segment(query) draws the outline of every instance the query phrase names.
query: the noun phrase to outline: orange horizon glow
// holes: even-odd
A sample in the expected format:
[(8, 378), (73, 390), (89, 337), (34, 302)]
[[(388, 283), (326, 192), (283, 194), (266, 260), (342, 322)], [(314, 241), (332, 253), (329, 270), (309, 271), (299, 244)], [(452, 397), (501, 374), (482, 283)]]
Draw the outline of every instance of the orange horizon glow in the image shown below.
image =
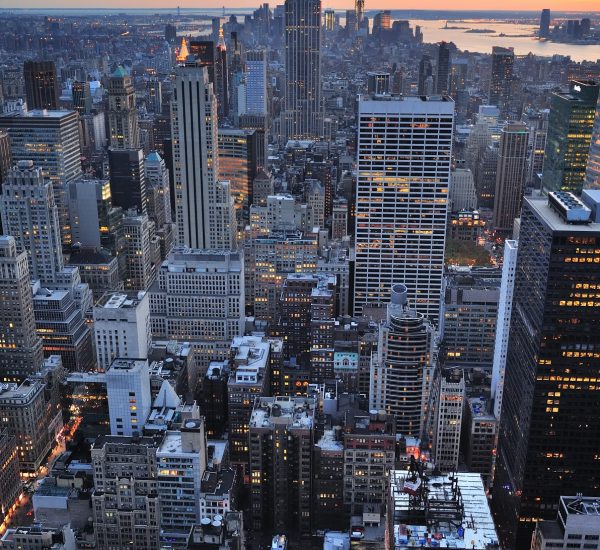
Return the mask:
[[(556, 0), (549, 2), (542, 0), (523, 1), (519, 0), (505, 0), (502, 4), (502, 9), (497, 9), (494, 2), (481, 2), (481, 0), (458, 0), (452, 3), (452, 10), (448, 10), (448, 3), (441, 0), (413, 0), (407, 5), (384, 0), (377, 0), (372, 6), (368, 0), (365, 7), (367, 11), (382, 9), (403, 10), (428, 10), (451, 11), (471, 10), (482, 11), (537, 11), (547, 7), (554, 11), (569, 12), (598, 12), (598, 0)], [(89, 5), (82, 6), (81, 0), (26, 0), (17, 3), (13, 0), (9, 0), (11, 5), (0, 7), (6, 9), (48, 8), (53, 9), (69, 8), (88, 9), (159, 9), (194, 8), (198, 9), (207, 8), (221, 9), (223, 6), (190, 0), (173, 0), (169, 2), (162, 0), (104, 0), (96, 2), (92, 0)], [(348, 9), (353, 7), (354, 2), (346, 0), (322, 0), (323, 8)], [(257, 7), (263, 2), (259, 0), (236, 0), (234, 5), (225, 5), (227, 10), (243, 9)], [(283, 4), (284, 0), (276, 0), (271, 2), (272, 6)]]

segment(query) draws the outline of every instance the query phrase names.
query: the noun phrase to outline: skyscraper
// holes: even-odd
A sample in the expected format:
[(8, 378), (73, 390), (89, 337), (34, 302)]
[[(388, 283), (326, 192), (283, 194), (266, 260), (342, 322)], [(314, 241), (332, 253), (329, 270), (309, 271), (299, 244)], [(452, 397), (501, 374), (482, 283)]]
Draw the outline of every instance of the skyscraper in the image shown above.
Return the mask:
[(193, 64), (177, 68), (173, 100), (171, 104), (171, 116), (174, 158), (179, 159), (174, 165), (174, 179), (176, 199), (176, 217), (178, 228), (179, 244), (202, 249), (208, 248), (225, 249), (231, 248), (234, 243), (235, 220), (229, 182), (218, 182), (218, 154), (217, 105), (212, 86), (209, 82), (206, 68)]
[(110, 189), (113, 206), (120, 207), (125, 211), (134, 208), (140, 213), (146, 213), (148, 199), (147, 197), (144, 158), (143, 149), (109, 149), (108, 154), (110, 178)]
[(68, 206), (68, 184), (79, 178), (82, 172), (81, 162), (80, 133), (77, 113), (73, 111), (36, 110), (20, 113), (0, 116), (0, 127), (10, 135), (13, 161), (33, 160), (35, 166), (42, 168), (45, 177), (50, 179), (59, 213), (62, 243), (66, 245), (71, 243)]
[(492, 50), (490, 84), (488, 97), (490, 105), (494, 105), (498, 107), (502, 117), (508, 117), (510, 95), (513, 76), (514, 54), (513, 48), (507, 48), (494, 46)]
[(35, 324), (30, 277), (28, 268), (27, 255), (25, 251), (17, 252), (15, 239), (11, 236), (0, 236), (0, 330), (2, 334), (2, 340), (0, 344), (0, 382), (15, 381), (21, 381), (29, 375), (38, 371), (43, 361), (42, 342), (35, 331)]
[(600, 224), (591, 222), (591, 210), (571, 193), (559, 192), (543, 197), (525, 198), (522, 209), (511, 321), (510, 325), (494, 490), (492, 500), (502, 541), (506, 547), (525, 548), (529, 548), (535, 519), (551, 519), (555, 517), (560, 495), (584, 492), (592, 496), (600, 496), (600, 467), (597, 461), (600, 414), (597, 406), (600, 375), (600, 357), (597, 350), (600, 321)]
[(24, 63), (24, 75), (27, 106), (29, 110), (40, 109), (45, 109), (54, 110), (58, 108), (59, 85), (57, 81), (56, 68), (54, 61), (35, 61), (31, 60)]
[(364, 8), (365, 0), (355, 0), (355, 5), (356, 23), (358, 28), (360, 28), (363, 20), (364, 18)]
[(285, 58), (286, 72), (285, 117), (283, 128), (287, 139), (305, 139), (318, 138), (322, 135), (323, 117), (321, 70), (321, 0), (285, 0)]
[(600, 188), (600, 98), (599, 96), (594, 124), (586, 172), (585, 188), (592, 189), (596, 189)]
[(424, 54), (421, 59), (419, 64), (418, 85), (418, 95), (430, 95), (433, 91), (433, 69), (430, 56), (426, 54)]
[(451, 65), (449, 45), (445, 42), (442, 41), (439, 45), (438, 50), (437, 70), (436, 87), (436, 94), (448, 94), (450, 90), (450, 79)]
[(78, 113), (81, 116), (91, 113), (92, 107), (92, 98), (90, 84), (88, 81), (75, 81), (72, 85), (72, 96), (74, 108)]
[(108, 88), (108, 119), (110, 136), (109, 141), (109, 147), (115, 149), (137, 149), (139, 145), (138, 115), (135, 100), (135, 93), (132, 77), (128, 75), (123, 67), (119, 66), (111, 76)]
[(370, 409), (383, 410), (395, 418), (397, 432), (407, 436), (420, 437), (423, 426), (423, 397), (425, 393), (426, 375), (432, 359), (431, 353), (434, 334), (433, 327), (423, 316), (407, 304), (407, 287), (402, 284), (397, 284), (392, 287), (390, 302), (387, 311), (387, 320), (380, 326), (377, 352), (372, 359), (371, 368)]
[(245, 73), (245, 81), (246, 103), (245, 110), (246, 114), (267, 114), (267, 63), (265, 50), (254, 50), (246, 52)]
[(229, 77), (226, 45), (223, 36), (223, 31), (220, 27), (219, 32), (219, 39), (216, 48), (215, 77), (215, 93), (217, 97), (218, 113), (219, 118), (224, 118), (228, 116), (229, 112), (229, 84), (228, 77)]
[(525, 123), (511, 123), (502, 128), (498, 157), (493, 216), (493, 226), (496, 231), (507, 233), (512, 231), (514, 220), (519, 216), (527, 175), (527, 164), (529, 131)]
[(543, 9), (541, 13), (539, 31), (538, 36), (541, 38), (548, 38), (550, 31), (551, 13), (550, 9)]
[(44, 177), (41, 168), (34, 166), (33, 161), (19, 161), (16, 167), (11, 170), (3, 187), (0, 202), (0, 212), (5, 233), (15, 238), (17, 252), (27, 252), (30, 274), (32, 279), (38, 279), (45, 283), (54, 283), (56, 273), (63, 269), (64, 263), (60, 238), (58, 213), (50, 181)]
[(448, 199), (454, 103), (446, 97), (430, 98), (424, 101), (419, 97), (392, 98), (378, 97), (361, 99), (359, 107), (356, 200), (356, 258), (354, 280), (355, 295), (354, 312), (359, 315), (367, 302), (388, 301), (392, 284), (401, 280), (408, 288), (411, 306), (435, 322), (438, 320), (441, 296)]
[[(594, 121), (600, 89), (600, 85), (592, 81), (570, 81), (568, 92), (555, 92), (551, 98), (542, 182), (544, 189), (548, 191), (566, 190), (577, 194), (581, 193), (586, 175), (586, 168), (591, 146)], [(597, 153), (595, 144), (591, 154)]]

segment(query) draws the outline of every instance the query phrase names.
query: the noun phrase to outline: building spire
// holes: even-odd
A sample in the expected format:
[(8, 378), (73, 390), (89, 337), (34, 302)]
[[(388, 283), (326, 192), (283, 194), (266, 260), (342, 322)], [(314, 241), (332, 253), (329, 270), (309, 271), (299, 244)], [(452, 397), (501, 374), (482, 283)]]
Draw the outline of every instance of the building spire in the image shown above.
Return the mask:
[(183, 36), (181, 46), (179, 52), (177, 56), (177, 61), (181, 62), (185, 62), (189, 54), (186, 38), (184, 37)]

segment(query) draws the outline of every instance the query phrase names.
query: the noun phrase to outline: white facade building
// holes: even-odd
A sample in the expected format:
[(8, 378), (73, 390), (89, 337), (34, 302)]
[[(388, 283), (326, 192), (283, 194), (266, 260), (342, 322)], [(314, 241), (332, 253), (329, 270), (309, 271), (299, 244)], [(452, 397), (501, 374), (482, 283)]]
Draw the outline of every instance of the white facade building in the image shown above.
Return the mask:
[(356, 215), (356, 253), (354, 314), (359, 315), (367, 302), (387, 302), (394, 282), (401, 281), (408, 287), (410, 302), (418, 311), (437, 323), (441, 299), (452, 146), (454, 103), (445, 97), (425, 99), (419, 97), (393, 98), (386, 95), (372, 98), (362, 98), (359, 102)]
[(473, 175), (470, 169), (454, 169), (451, 174), (450, 197), (450, 211), (455, 212), (463, 210), (473, 210), (477, 208), (477, 202), (475, 186)]
[(174, 178), (176, 205), (176, 219), (178, 227), (178, 243), (192, 248), (207, 249), (230, 249), (234, 245), (235, 231), (235, 215), (228, 182), (218, 182), (218, 172), (217, 101), (205, 67), (193, 65), (177, 67), (171, 109), (171, 126), (173, 142)]
[(144, 424), (150, 412), (152, 403), (151, 396), (149, 367), (146, 359), (119, 359), (114, 360), (105, 375), (109, 410), (111, 435), (122, 435), (126, 436), (141, 435)]
[(500, 419), (502, 405), (503, 389), (506, 363), (509, 332), (511, 318), (518, 245), (517, 240), (506, 240), (505, 243), (502, 274), (495, 341), (491, 388), (491, 395), (494, 400), (494, 414), (496, 418)]
[(97, 362), (97, 369), (107, 371), (115, 358), (129, 358), (140, 359), (147, 358), (151, 340), (149, 298), (146, 292), (133, 295), (116, 292), (109, 292), (104, 295), (94, 307), (93, 312)]

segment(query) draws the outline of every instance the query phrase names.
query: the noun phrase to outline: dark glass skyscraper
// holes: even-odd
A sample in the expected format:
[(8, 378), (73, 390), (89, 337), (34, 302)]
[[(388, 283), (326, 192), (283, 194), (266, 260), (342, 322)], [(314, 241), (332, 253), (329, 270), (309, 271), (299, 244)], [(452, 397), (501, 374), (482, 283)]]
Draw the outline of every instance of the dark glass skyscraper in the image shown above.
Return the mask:
[(58, 86), (55, 63), (52, 61), (35, 61), (31, 60), (24, 63), (24, 75), (26, 96), (28, 109), (45, 109), (54, 110), (58, 108)]
[(500, 110), (501, 116), (507, 117), (509, 108), (510, 95), (513, 77), (514, 56), (514, 52), (512, 48), (507, 48), (494, 46), (492, 50), (492, 61), (489, 92), (489, 104), (497, 106)]
[(540, 38), (545, 38), (549, 36), (550, 30), (551, 14), (550, 9), (543, 9), (541, 15), (540, 21), (539, 34), (538, 34)]
[(532, 531), (536, 518), (553, 519), (556, 515), (560, 495), (581, 493), (600, 497), (600, 467), (598, 442), (600, 435), (600, 224), (591, 222), (590, 210), (571, 193), (558, 192), (545, 197), (525, 198), (523, 205), (506, 367), (503, 403), (492, 504), (495, 512), (500, 536), (506, 548), (529, 549)]
[(444, 42), (439, 43), (437, 67), (436, 92), (438, 94), (447, 94), (449, 91), (449, 80), (451, 63), (450, 58), (450, 50), (448, 44)]
[(557, 92), (552, 95), (551, 100), (542, 180), (543, 188), (549, 191), (566, 190), (577, 194), (581, 192), (586, 175), (586, 170), (590, 149), (597, 103), (600, 89), (600, 85), (592, 81), (570, 81), (568, 92)]

